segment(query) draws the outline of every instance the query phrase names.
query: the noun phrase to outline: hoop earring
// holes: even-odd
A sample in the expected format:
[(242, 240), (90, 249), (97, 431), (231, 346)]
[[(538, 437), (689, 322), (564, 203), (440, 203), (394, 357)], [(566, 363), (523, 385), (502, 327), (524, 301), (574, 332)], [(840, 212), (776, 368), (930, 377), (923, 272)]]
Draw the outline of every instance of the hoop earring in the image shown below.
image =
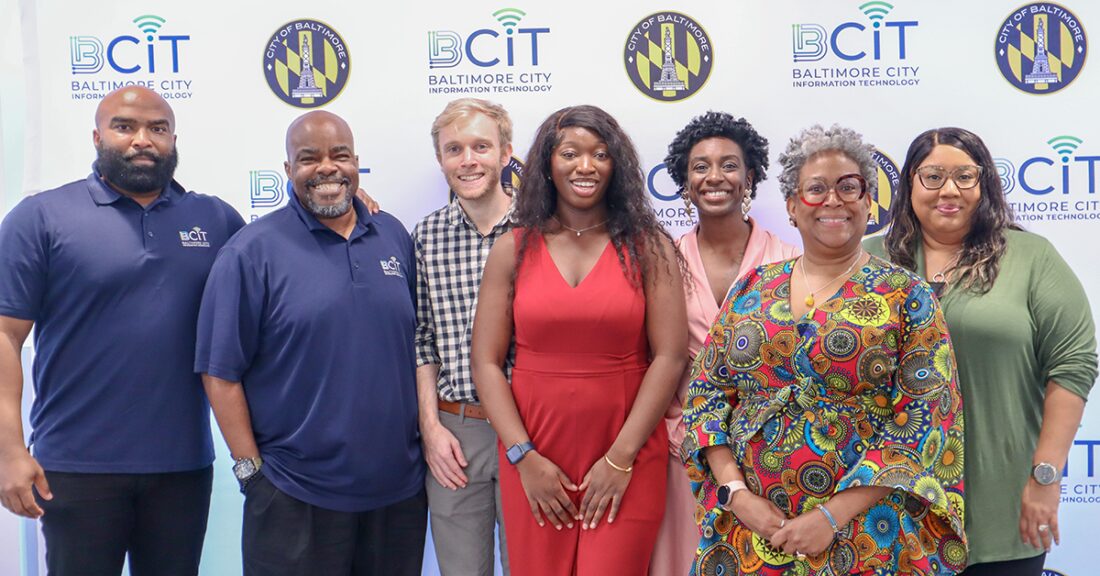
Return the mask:
[(741, 209), (743, 220), (746, 222), (750, 219), (748, 214), (751, 209), (752, 201), (752, 197), (747, 193), (745, 193), (741, 205)]

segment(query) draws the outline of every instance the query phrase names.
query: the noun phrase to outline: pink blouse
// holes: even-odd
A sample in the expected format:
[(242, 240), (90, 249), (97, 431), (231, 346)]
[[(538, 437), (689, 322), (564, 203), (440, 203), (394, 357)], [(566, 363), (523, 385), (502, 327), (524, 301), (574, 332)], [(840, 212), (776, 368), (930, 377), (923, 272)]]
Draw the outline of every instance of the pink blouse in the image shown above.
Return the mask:
[[(715, 302), (699, 251), (697, 226), (680, 238), (677, 245), (692, 275), (692, 289), (685, 294), (689, 329), (689, 361), (693, 361), (701, 347), (720, 309), (720, 303)], [(799, 249), (782, 241), (775, 235), (761, 227), (750, 217), (749, 222), (752, 228), (737, 276), (737, 280), (760, 265), (792, 258), (800, 253)], [(682, 377), (677, 391), (665, 415), (669, 436), (671, 454), (678, 455), (685, 433), (682, 417), (682, 408), (689, 382), (690, 363)]]

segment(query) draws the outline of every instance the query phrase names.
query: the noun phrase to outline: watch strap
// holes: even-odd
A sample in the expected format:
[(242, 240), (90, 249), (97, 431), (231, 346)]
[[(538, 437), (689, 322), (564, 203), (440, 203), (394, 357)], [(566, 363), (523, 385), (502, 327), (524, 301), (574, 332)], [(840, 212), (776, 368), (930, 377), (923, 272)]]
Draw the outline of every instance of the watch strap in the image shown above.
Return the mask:
[(519, 463), (524, 458), (528, 452), (535, 450), (535, 447), (532, 441), (528, 441), (521, 443), (517, 443), (510, 447), (506, 452), (506, 456), (510, 464), (515, 465)]

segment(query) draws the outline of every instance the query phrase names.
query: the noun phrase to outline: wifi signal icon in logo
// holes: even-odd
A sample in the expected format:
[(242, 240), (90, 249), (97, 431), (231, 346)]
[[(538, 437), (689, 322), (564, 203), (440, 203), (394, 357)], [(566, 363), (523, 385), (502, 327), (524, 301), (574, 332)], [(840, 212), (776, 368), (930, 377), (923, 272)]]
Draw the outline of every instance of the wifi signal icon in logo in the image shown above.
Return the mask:
[(1084, 140), (1068, 135), (1062, 135), (1051, 138), (1047, 142), (1061, 158), (1063, 163), (1068, 163), (1071, 156)]
[(894, 7), (893, 5), (883, 1), (878, 0), (874, 0), (863, 4), (858, 8), (871, 20), (873, 27), (877, 29), (881, 26), (881, 22), (889, 13)]
[(514, 29), (526, 13), (518, 8), (503, 8), (493, 12), (493, 15), (501, 24), (504, 27), (506, 34), (513, 34)]
[(142, 15), (132, 20), (138, 27), (142, 33), (146, 34), (146, 39), (151, 42), (154, 40), (154, 35), (158, 32), (160, 28), (166, 21), (165, 19), (154, 15)]

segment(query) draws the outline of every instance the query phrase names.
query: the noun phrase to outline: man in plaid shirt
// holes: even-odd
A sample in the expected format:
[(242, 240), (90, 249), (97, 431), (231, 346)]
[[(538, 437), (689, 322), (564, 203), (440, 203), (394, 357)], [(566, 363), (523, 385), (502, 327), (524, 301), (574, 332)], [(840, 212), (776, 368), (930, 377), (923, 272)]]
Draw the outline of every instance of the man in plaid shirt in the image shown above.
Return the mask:
[(502, 186), (501, 175), (512, 154), (512, 123), (503, 107), (481, 99), (465, 98), (450, 102), (432, 124), (432, 136), (436, 155), (453, 196), (449, 204), (426, 216), (414, 229), (417, 281), (416, 374), (420, 425), (424, 454), (431, 472), (426, 480), (433, 539), (442, 576), (492, 575), (494, 571), (494, 525), (500, 525), (501, 564), (508, 573), (498, 482), (497, 438), (480, 405), (471, 375), (469, 352), (478, 291), (486, 259), (495, 240), (511, 230), (511, 197)]

